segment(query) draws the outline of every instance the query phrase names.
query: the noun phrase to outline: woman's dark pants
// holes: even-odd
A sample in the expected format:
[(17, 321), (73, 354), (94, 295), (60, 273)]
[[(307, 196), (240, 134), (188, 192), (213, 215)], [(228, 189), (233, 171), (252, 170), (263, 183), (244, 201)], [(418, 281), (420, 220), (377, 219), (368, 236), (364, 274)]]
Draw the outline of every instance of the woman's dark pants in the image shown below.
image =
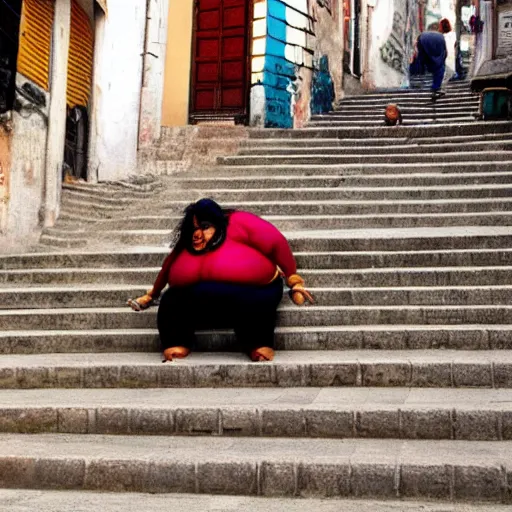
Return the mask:
[(170, 287), (161, 297), (157, 320), (162, 350), (176, 346), (182, 346), (190, 349), (194, 348), (196, 330), (233, 328), (241, 351), (249, 353), (255, 349), (263, 347), (274, 348), (274, 333), (278, 306), (283, 296), (283, 280), (279, 278), (264, 286), (243, 285), (215, 282), (203, 282), (189, 287)]

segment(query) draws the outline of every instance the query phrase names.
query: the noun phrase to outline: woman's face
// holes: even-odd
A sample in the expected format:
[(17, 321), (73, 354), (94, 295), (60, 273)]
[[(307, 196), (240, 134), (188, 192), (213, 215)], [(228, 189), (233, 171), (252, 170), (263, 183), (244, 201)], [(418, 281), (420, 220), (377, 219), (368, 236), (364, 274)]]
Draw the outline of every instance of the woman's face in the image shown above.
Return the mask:
[(194, 215), (193, 219), (193, 223), (194, 229), (192, 237), (192, 248), (196, 251), (201, 251), (206, 248), (207, 245), (214, 235), (215, 235), (216, 229), (214, 225), (207, 221), (198, 222), (197, 218)]

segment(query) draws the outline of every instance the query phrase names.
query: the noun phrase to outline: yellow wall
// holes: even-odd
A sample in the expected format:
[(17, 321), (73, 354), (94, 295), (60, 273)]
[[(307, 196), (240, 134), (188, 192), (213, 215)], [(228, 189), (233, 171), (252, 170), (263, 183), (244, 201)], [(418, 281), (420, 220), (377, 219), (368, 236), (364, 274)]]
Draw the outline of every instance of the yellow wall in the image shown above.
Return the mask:
[(166, 59), (164, 89), (162, 126), (182, 126), (188, 124), (190, 79), (191, 57), (192, 29), (194, 0), (170, 0), (169, 11), (168, 35)]

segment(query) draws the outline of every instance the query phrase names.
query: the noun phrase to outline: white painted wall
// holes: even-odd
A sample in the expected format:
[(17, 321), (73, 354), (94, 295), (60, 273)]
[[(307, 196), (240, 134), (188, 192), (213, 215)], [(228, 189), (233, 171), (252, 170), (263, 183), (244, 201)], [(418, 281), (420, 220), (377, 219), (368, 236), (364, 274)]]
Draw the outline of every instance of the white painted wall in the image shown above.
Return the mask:
[(395, 9), (395, 0), (377, 0), (372, 16), (370, 30), (368, 68), (367, 73), (369, 87), (373, 88), (384, 87), (397, 87), (401, 85), (404, 76), (384, 62), (381, 57), (381, 48), (389, 38), (392, 31), (393, 23), (393, 16)]
[(144, 61), (140, 115), (139, 142), (140, 148), (149, 145), (160, 138), (162, 121), (162, 109), (165, 69), (168, 26), (169, 0), (150, 0), (148, 18), (146, 38), (146, 54)]
[(46, 157), (45, 199), (44, 210), (44, 226), (49, 227), (53, 226), (59, 214), (62, 182), (62, 171), (64, 156), (66, 129), (66, 105), (67, 79), (70, 33), (71, 13), (71, 0), (57, 0), (55, 4), (52, 50), (50, 94), (51, 98), (49, 113), (48, 135)]
[(122, 179), (136, 172), (140, 106), (145, 28), (146, 22), (146, 0), (108, 0), (108, 16), (101, 15), (96, 20), (95, 68), (93, 83), (93, 100), (91, 116), (91, 129), (89, 161), (89, 175), (93, 181), (96, 176), (99, 181), (105, 181)]

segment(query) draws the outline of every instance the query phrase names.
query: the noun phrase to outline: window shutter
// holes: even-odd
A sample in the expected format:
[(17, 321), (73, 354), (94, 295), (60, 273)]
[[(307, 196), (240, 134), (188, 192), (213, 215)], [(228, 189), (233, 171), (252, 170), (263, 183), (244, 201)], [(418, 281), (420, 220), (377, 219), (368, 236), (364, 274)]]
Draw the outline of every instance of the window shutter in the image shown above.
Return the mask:
[(20, 28), (20, 42), (17, 67), (18, 71), (43, 89), (49, 91), (50, 60), (51, 50), (52, 29), (54, 14), (54, 4), (53, 0), (24, 0), (23, 4)]
[(69, 107), (80, 106), (87, 106), (89, 101), (92, 81), (93, 61), (93, 50), (94, 46), (93, 33), (88, 15), (85, 12), (79, 5), (76, 0), (71, 0), (71, 24), (67, 87), (67, 103)]

